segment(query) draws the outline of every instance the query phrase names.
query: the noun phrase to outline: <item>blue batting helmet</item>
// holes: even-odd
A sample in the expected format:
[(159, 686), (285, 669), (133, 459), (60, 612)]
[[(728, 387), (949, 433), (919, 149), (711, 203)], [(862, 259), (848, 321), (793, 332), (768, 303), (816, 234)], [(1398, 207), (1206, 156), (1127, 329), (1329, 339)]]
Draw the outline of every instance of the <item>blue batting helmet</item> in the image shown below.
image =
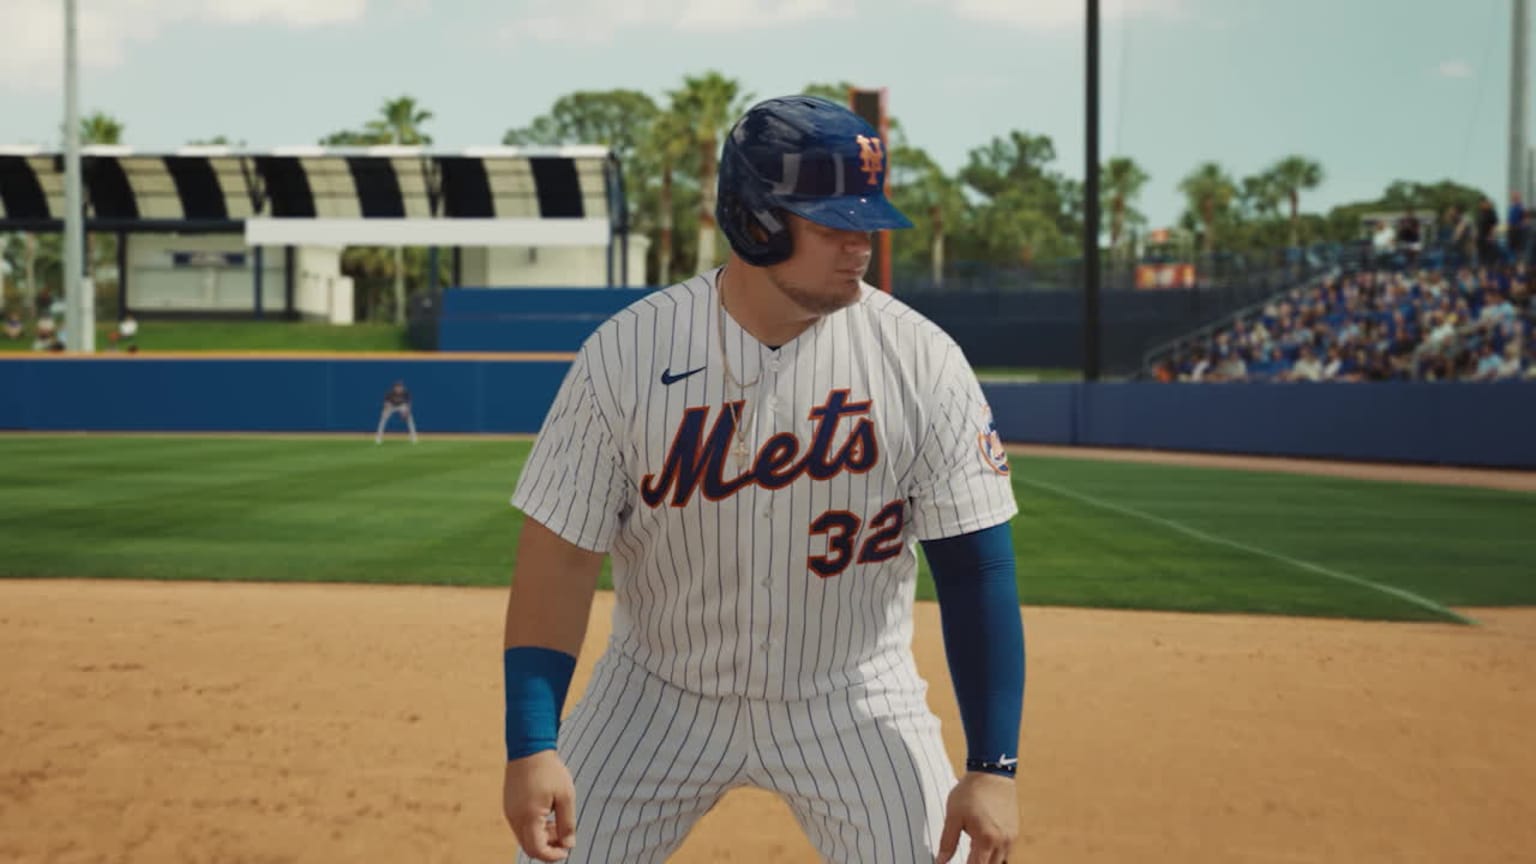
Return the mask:
[(885, 198), (884, 189), (888, 157), (878, 131), (853, 111), (828, 100), (811, 96), (791, 96), (767, 100), (752, 107), (737, 123), (725, 139), (719, 167), (716, 218), (732, 249), (748, 264), (767, 267), (787, 259), (794, 251), (783, 213), (792, 213), (816, 223), (841, 230), (864, 231), (909, 228), (913, 224)]

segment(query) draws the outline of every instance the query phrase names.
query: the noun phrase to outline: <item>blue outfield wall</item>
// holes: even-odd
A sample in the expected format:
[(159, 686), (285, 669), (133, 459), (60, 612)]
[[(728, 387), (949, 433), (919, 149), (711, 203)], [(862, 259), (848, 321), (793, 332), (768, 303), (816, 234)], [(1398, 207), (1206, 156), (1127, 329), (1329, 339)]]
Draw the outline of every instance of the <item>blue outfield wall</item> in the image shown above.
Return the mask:
[(1010, 442), (1493, 467), (1536, 468), (1536, 384), (1517, 382), (1279, 384), (1100, 382), (1096, 383), (984, 384), (1001, 437)]
[[(383, 397), (395, 379), (403, 379), (411, 391), (418, 426), (421, 432), (492, 433), (536, 431), (569, 366), (569, 360), (512, 361), (492, 359), (428, 360), (409, 358), (331, 359), (159, 359), (144, 357), (120, 358), (0, 360), (0, 428), (42, 430), (151, 431), (371, 432), (376, 428)], [(396, 417), (392, 430), (403, 428)]]
[[(560, 354), (536, 359), (439, 354), (423, 356), (287, 358), (32, 357), (0, 359), (0, 429), (52, 431), (202, 431), (371, 432), (376, 426), (383, 394), (395, 379), (404, 379), (413, 392), (418, 425), (423, 433), (529, 433), (537, 431), (570, 363)], [(1536, 469), (1536, 383), (1178, 384), (1102, 382), (1098, 383), (985, 383), (999, 432), (1008, 442), (1153, 449)]]
[(575, 351), (598, 326), (623, 308), (655, 291), (650, 288), (609, 289), (555, 288), (541, 289), (451, 288), (444, 290), (438, 316), (437, 349), (446, 352), (500, 352)]
[[(444, 289), (437, 312), (435, 345), (440, 352), (574, 351), (608, 317), (658, 289), (466, 287)], [(1043, 290), (970, 292), (905, 290), (896, 297), (947, 330), (976, 366), (1076, 367), (1082, 359), (1082, 294), (1074, 290)], [(1100, 298), (1105, 369), (1125, 372), (1140, 367), (1145, 350), (1196, 328), (1233, 309), (1242, 299), (1259, 299), (1224, 291), (1105, 291)]]

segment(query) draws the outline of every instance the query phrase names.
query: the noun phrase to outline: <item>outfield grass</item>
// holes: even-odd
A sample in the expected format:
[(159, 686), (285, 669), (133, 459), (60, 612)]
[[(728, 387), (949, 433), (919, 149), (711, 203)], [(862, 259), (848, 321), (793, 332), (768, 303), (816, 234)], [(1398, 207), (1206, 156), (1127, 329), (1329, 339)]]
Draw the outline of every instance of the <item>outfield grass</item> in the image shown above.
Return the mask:
[[(508, 579), (519, 516), (506, 502), (530, 445), (515, 441), (426, 439), (414, 448), (396, 437), (380, 448), (367, 439), (39, 436), (0, 436), (0, 530), (9, 543), (0, 573), (7, 576), (356, 582), (501, 585)], [(1397, 619), (1435, 619), (1437, 612), (1357, 581), (1413, 592), (1432, 606), (1536, 605), (1536, 494), (1165, 466), (1015, 457), (1015, 485), (1022, 512), (1015, 524), (1021, 594), (1026, 604), (1243, 612)], [(925, 571), (917, 594), (931, 600), (933, 593)]]
[[(403, 327), (382, 323), (361, 323), (350, 325), (332, 325), (322, 322), (149, 320), (140, 322), (135, 341), (141, 350), (210, 351), (302, 351), (391, 352), (411, 350)], [(0, 339), (0, 352), (31, 351), (31, 332), (23, 340)], [(97, 350), (104, 353), (110, 345), (108, 334), (117, 326), (114, 321), (97, 326)]]

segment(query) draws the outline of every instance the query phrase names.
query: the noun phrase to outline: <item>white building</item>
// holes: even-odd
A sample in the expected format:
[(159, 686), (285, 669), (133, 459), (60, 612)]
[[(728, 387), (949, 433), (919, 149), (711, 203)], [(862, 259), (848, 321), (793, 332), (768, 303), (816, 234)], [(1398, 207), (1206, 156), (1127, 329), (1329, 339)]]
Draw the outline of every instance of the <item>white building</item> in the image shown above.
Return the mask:
[[(450, 261), (454, 286), (623, 287), (644, 281), (645, 239), (627, 236), (625, 199), (617, 159), (604, 147), (519, 148), (496, 147), (449, 151), (390, 146), (349, 148), (302, 147), (250, 150), (219, 146), (187, 147), (164, 152), (104, 146), (81, 148), (88, 231), (118, 234), (119, 308), (145, 317), (160, 313), (241, 315), (321, 319), (344, 325), (353, 319), (352, 280), (341, 273), (341, 253), (349, 246), (433, 246)], [(62, 153), (29, 147), (0, 147), (0, 230), (62, 231), (64, 181)]]

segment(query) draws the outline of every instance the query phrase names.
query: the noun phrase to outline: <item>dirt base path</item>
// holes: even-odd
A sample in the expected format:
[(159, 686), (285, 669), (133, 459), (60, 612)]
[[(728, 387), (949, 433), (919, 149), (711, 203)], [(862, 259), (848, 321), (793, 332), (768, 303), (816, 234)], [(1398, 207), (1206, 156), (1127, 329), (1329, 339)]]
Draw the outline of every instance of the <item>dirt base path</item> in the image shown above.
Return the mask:
[[(0, 862), (506, 862), (513, 844), (499, 812), (501, 726), (499, 638), (504, 594), (497, 589), (43, 581), (0, 582)], [(1015, 862), (1530, 862), (1536, 831), (1528, 806), (1536, 780), (1536, 749), (1529, 746), (1536, 705), (1536, 610), (1468, 610), (1480, 627), (1026, 608), (1024, 614), (1031, 656), (1020, 784), (1023, 834)], [(800, 862), (814, 860), (809, 844), (777, 798), (737, 791), (704, 819), (673, 861)], [(919, 604), (915, 648), (953, 757), (962, 755), (962, 738), (943, 660), (936, 606)], [(608, 631), (612, 595), (602, 593), (572, 693), (580, 693)]]

